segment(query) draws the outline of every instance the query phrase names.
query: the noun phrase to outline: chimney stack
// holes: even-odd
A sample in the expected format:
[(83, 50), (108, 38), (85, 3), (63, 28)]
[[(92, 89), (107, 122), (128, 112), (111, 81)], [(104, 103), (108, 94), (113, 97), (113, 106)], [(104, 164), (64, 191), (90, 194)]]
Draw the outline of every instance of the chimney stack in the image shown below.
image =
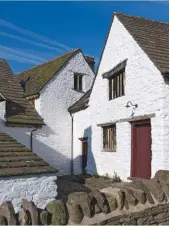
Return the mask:
[(94, 73), (95, 60), (94, 57), (86, 56), (85, 57), (85, 58), (87, 62)]

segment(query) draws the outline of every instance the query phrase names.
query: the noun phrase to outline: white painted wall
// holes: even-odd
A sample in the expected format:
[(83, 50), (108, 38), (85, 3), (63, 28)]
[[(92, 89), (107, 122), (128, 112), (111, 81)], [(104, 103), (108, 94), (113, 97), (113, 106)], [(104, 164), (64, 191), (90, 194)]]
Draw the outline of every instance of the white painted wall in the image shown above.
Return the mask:
[(34, 128), (27, 128), (11, 127), (6, 127), (5, 122), (5, 117), (4, 119), (5, 111), (5, 101), (1, 102), (0, 103), (0, 132), (2, 132), (6, 133), (23, 144), (27, 147), (30, 148), (30, 136), (31, 130)]
[(83, 82), (85, 92), (90, 88), (94, 78), (94, 74), (85, 60), (81, 52), (72, 57), (69, 61), (64, 68), (53, 77), (42, 90), (39, 98), (35, 102), (35, 106), (37, 110), (43, 118), (46, 124), (42, 129), (40, 129), (34, 133), (33, 150), (35, 152), (44, 159), (51, 165), (58, 169), (59, 169), (59, 174), (70, 174), (70, 170), (71, 164), (70, 160), (71, 158), (71, 117), (67, 110), (70, 106), (78, 100), (84, 93), (78, 92), (74, 90), (74, 72), (84, 73)]
[[(101, 175), (108, 174), (113, 177), (115, 171), (123, 180), (130, 176), (131, 142), (131, 128), (128, 122), (117, 123), (117, 148), (116, 152), (102, 152), (102, 128), (96, 126), (99, 124), (114, 121), (118, 119), (131, 117), (132, 108), (127, 109), (125, 106), (129, 100), (138, 105), (134, 116), (143, 116), (141, 115), (156, 113), (156, 117), (151, 119), (152, 132), (152, 177), (158, 169), (169, 169), (168, 156), (169, 148), (168, 139), (169, 135), (168, 126), (169, 128), (168, 117), (169, 114), (168, 109), (169, 83), (165, 85), (164, 79), (160, 73), (148, 57), (138, 45), (124, 27), (115, 16), (110, 32), (100, 65), (97, 77), (94, 84), (89, 103), (89, 108), (83, 111), (74, 114), (74, 127), (76, 128), (74, 134), (74, 156), (81, 156), (81, 146), (78, 138), (82, 137), (86, 132), (88, 137), (90, 137), (90, 143), (88, 149), (88, 164), (87, 169), (89, 173), (96, 172)], [(103, 73), (111, 69), (126, 58), (128, 58), (126, 69), (125, 96), (109, 101), (108, 94), (108, 80), (101, 77)], [(79, 172), (80, 161), (75, 162), (75, 171)]]
[[(40, 94), (39, 98), (35, 100), (35, 107), (39, 114), (43, 117), (46, 124), (43, 128), (36, 131), (33, 136), (33, 151), (51, 165), (60, 170), (58, 174), (69, 174), (71, 165), (70, 158), (71, 160), (71, 117), (67, 110), (70, 106), (78, 100), (84, 93), (73, 90), (74, 84), (74, 72), (84, 73), (83, 80), (83, 91), (86, 92), (90, 88), (94, 78), (94, 74), (89, 66), (85, 60), (81, 52), (79, 52), (73, 57), (69, 61), (64, 68), (53, 77), (43, 89)], [(5, 132), (19, 141), (23, 144), (30, 148), (30, 134), (33, 128), (6, 127), (4, 118), (5, 112), (5, 101), (0, 103), (0, 132)]]
[(33, 201), (38, 208), (45, 208), (45, 207), (50, 201), (54, 200), (57, 195), (57, 187), (56, 183), (57, 177), (53, 174), (47, 174), (37, 175), (33, 174), (35, 175), (24, 176), (6, 177), (1, 177), (0, 180), (0, 204), (1, 204), (5, 201), (12, 201), (12, 203), (14, 207), (16, 213), (20, 210), (21, 200), (24, 198), (28, 200), (29, 201)]
[[(21, 200), (23, 198), (25, 198), (29, 201), (34, 201), (34, 202), (38, 208), (44, 208), (48, 202), (54, 200), (54, 199), (57, 195), (57, 188), (56, 181), (57, 177), (53, 174), (45, 174), (39, 175), (33, 174), (35, 175), (24, 176), (2, 177), (0, 177), (0, 204), (5, 201), (12, 201), (14, 207), (16, 212), (18, 212), (20, 208)], [(6, 133), (16, 139), (23, 144), (30, 148), (30, 133), (33, 128), (26, 128), (10, 127), (6, 127), (5, 125), (5, 121), (4, 117), (5, 113), (5, 100), (4, 102), (0, 102), (0, 132), (2, 132)]]

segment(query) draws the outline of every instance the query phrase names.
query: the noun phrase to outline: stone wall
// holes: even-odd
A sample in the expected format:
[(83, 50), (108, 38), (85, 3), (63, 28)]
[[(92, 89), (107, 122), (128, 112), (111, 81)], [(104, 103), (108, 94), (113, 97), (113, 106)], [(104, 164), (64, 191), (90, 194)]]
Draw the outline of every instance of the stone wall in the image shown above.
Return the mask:
[(109, 225), (156, 225), (162, 224), (160, 225), (169, 225), (169, 204), (162, 204), (164, 205), (159, 205), (155, 207), (149, 208), (146, 209), (140, 212), (138, 212), (123, 216), (123, 217), (120, 215), (109, 219), (104, 221), (101, 221), (100, 224)]
[(21, 209), (19, 213), (15, 215), (14, 209), (11, 202), (4, 202), (0, 207), (0, 224), (17, 225), (15, 224), (30, 225), (67, 225), (71, 224), (84, 225), (150, 225), (162, 225), (168, 225), (169, 217), (169, 172), (160, 170), (156, 173), (154, 178), (150, 180), (146, 180), (137, 178), (133, 178), (132, 182), (128, 183), (129, 182), (115, 183), (110, 187), (100, 190), (94, 190), (89, 193), (81, 192), (77, 192), (69, 194), (66, 204), (63, 200), (55, 200), (48, 203), (44, 209), (38, 209), (33, 202), (30, 202), (25, 199), (22, 200), (21, 205)]

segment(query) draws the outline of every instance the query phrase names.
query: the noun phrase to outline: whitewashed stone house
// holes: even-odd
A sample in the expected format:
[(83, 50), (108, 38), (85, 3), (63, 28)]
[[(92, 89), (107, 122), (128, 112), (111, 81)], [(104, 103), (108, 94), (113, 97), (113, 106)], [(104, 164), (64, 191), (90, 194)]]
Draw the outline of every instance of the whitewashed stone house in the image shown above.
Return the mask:
[(54, 200), (57, 195), (56, 175), (57, 171), (56, 169), (49, 166), (49, 164), (39, 157), (28, 148), (19, 142), (18, 143), (17, 139), (31, 143), (32, 141), (31, 131), (35, 130), (35, 128), (40, 128), (44, 124), (43, 120), (25, 97), (21, 87), (12, 72), (9, 66), (5, 60), (0, 59), (0, 204), (6, 201), (12, 201), (16, 212), (19, 210), (22, 198), (25, 198), (30, 201), (34, 201), (39, 208), (44, 208), (49, 201)]
[[(27, 81), (24, 87), (26, 97), (35, 107), (44, 120), (46, 125), (34, 132), (33, 137), (32, 149), (50, 164), (59, 170), (58, 174), (70, 174), (72, 171), (72, 136), (71, 138), (72, 130), (72, 118), (68, 111), (68, 107), (71, 105), (87, 92), (91, 86), (95, 76), (93, 71), (94, 67), (94, 58), (90, 57), (85, 57), (80, 49), (76, 49), (56, 58), (18, 74), (18, 77), (21, 82)], [(25, 145), (28, 145), (25, 140)]]
[(134, 177), (149, 178), (153, 176), (158, 169), (168, 169), (169, 165), (169, 113), (168, 109), (169, 95), (169, 24), (150, 20), (138, 17), (115, 13), (110, 28), (102, 54), (96, 77), (92, 87), (84, 96), (68, 109), (74, 118), (73, 125), (73, 144), (74, 172), (79, 173), (85, 166), (88, 173), (95, 173), (112, 176), (117, 173), (123, 180), (130, 176)]

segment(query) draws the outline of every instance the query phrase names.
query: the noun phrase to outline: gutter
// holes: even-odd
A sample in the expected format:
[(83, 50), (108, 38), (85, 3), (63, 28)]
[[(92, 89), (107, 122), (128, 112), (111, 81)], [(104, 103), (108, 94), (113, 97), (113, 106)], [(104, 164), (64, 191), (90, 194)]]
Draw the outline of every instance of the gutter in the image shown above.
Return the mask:
[(73, 117), (72, 113), (69, 112), (72, 119), (72, 121), (71, 125), (72, 123), (71, 128), (72, 126), (71, 131), (71, 163), (70, 167), (71, 175), (73, 174), (73, 128), (74, 130), (73, 125)]
[(31, 131), (30, 143), (31, 151), (33, 151), (33, 132), (37, 131), (38, 129), (38, 127), (37, 127)]

